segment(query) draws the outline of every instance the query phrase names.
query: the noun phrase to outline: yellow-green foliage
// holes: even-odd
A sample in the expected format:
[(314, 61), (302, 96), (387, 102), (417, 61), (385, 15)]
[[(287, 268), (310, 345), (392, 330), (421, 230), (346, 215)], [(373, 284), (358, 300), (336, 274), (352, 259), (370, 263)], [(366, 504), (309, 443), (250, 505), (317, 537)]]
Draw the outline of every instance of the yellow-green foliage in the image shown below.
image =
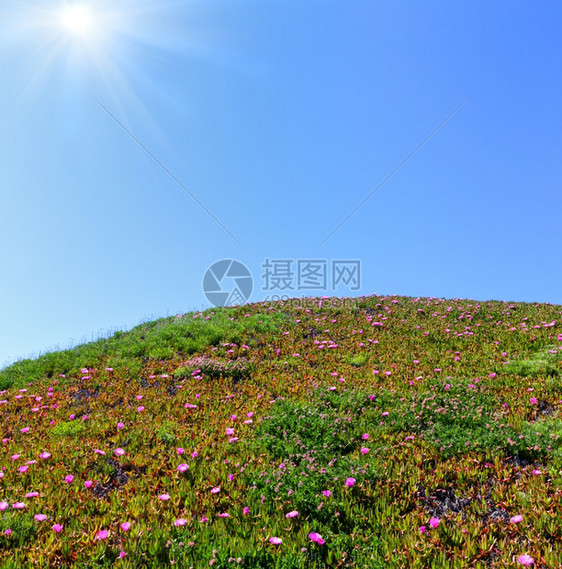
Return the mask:
[(561, 420), (562, 310), (560, 306), (499, 302), (373, 296), (356, 299), (305, 299), (209, 310), (149, 322), (84, 345), (16, 363), (0, 372), (0, 415), (3, 434), (0, 486), (0, 567), (236, 567), (272, 569), (345, 568), (517, 568), (519, 555), (531, 555), (537, 568), (562, 567), (562, 424)]

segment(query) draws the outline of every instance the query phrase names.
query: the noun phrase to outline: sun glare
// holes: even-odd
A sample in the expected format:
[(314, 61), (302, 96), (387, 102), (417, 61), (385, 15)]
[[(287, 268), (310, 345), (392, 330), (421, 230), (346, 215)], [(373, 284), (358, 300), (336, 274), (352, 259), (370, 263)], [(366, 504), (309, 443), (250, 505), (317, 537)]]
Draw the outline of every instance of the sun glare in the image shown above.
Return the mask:
[(61, 15), (61, 23), (67, 30), (75, 34), (81, 35), (87, 33), (92, 25), (92, 15), (90, 11), (86, 6), (75, 5), (66, 8)]

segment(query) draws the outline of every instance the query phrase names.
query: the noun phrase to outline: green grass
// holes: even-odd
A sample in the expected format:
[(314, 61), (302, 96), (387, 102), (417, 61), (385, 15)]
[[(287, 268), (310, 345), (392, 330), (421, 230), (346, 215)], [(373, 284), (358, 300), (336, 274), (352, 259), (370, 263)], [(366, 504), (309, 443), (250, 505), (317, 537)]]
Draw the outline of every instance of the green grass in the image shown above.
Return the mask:
[[(518, 555), (531, 554), (537, 568), (558, 567), (562, 559), (560, 505), (562, 490), (562, 344), (561, 307), (551, 305), (373, 296), (356, 299), (331, 299), (264, 303), (161, 319), (77, 347), (18, 362), (0, 371), (0, 406), (4, 441), (0, 469), (0, 551), (0, 567), (231, 567), (291, 569), (326, 568), (516, 568)], [(322, 545), (309, 539), (312, 531), (323, 537)], [(105, 539), (96, 539), (101, 529), (109, 532)], [(64, 527), (56, 534), (52, 524)]]

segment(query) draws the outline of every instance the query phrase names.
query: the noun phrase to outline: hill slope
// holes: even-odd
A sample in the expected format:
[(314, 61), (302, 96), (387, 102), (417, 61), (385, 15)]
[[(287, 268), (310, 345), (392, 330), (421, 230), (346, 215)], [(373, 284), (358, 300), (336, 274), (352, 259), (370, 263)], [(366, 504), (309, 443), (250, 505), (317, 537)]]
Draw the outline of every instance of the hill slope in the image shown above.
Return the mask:
[(249, 567), (256, 568), (353, 567), (521, 567), (534, 561), (534, 568), (562, 566), (562, 417), (562, 307), (553, 305), (374, 296), (355, 299), (307, 299), (212, 310), (154, 321), (77, 348), (15, 363), (0, 372), (3, 448), (0, 484), (0, 554), (4, 567), (41, 566), (107, 567), (115, 562), (125, 567)]

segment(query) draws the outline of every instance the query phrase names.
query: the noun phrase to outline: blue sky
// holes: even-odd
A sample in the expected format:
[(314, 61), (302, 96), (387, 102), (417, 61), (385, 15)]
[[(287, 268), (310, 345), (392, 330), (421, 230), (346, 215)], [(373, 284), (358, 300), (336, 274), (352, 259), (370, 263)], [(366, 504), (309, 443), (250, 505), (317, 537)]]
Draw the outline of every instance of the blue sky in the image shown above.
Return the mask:
[[(87, 34), (75, 34), (60, 25), (60, 13), (73, 2), (0, 0), (0, 153), (0, 364), (58, 347), (63, 348), (150, 319), (212, 306), (201, 289), (206, 268), (222, 258), (244, 262), (254, 276), (253, 302), (272, 294), (298, 296), (385, 294), (562, 303), (562, 256), (560, 244), (562, 117), (562, 4), (557, 1), (443, 1), (307, 0), (123, 1), (83, 0), (93, 16)], [(361, 260), (361, 288), (352, 292), (342, 282), (336, 290), (265, 291), (262, 264), (267, 260)], [(322, 246), (321, 242), (426, 137), (464, 100), (465, 104)], [(239, 240), (238, 244), (97, 102), (101, 103)]]

